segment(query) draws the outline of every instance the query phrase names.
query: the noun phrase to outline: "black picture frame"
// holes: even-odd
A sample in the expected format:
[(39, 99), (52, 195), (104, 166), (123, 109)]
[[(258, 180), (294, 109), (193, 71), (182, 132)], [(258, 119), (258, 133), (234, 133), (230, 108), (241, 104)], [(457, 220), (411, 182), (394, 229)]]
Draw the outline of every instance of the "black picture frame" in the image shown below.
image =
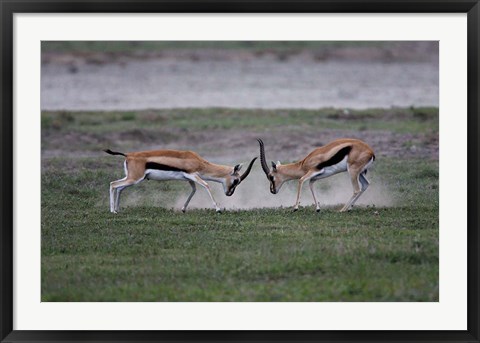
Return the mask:
[[(169, 342), (220, 341), (253, 342), (282, 341), (286, 342), (317, 341), (353, 342), (358, 341), (479, 342), (479, 251), (480, 243), (478, 230), (479, 160), (479, 78), (479, 26), (480, 6), (479, 1), (448, 0), (376, 1), (330, 0), (244, 1), (236, 0), (228, 1), (202, 0), (196, 1), (126, 0), (118, 2), (114, 1), (79, 0), (75, 1), (59, 0), (18, 1), (0, 0), (1, 20), (1, 88), (0, 95), (1, 111), (1, 172), (0, 177), (1, 219), (0, 240), (1, 244), (0, 323), (0, 342), (61, 342), (65, 341), (128, 342)], [(259, 13), (294, 13), (309, 12), (338, 13), (432, 13), (452, 12), (468, 14), (468, 154), (469, 158), (467, 163), (468, 175), (468, 299), (467, 330), (463, 331), (237, 331), (25, 331), (13, 330), (13, 197), (13, 183), (14, 177), (13, 160), (13, 17), (15, 13), (144, 13), (149, 12), (178, 13), (227, 13), (231, 12), (244, 13), (254, 12)]]

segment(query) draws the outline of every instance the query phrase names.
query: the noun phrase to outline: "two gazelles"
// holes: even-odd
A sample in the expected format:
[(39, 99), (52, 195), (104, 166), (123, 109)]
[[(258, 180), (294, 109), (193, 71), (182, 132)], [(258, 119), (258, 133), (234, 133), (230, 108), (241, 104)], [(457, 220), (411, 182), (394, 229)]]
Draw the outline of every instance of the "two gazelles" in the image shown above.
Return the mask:
[[(233, 167), (211, 163), (192, 151), (160, 150), (136, 152), (126, 154), (106, 150), (105, 152), (114, 155), (121, 155), (125, 157), (124, 165), (126, 177), (110, 183), (110, 210), (114, 213), (118, 212), (121, 192), (126, 188), (147, 179), (163, 181), (168, 180), (179, 180), (188, 181), (193, 188), (182, 209), (184, 213), (196, 190), (197, 184), (205, 188), (210, 197), (217, 212), (221, 210), (214, 199), (207, 181), (219, 182), (223, 185), (224, 191), (227, 196), (233, 195), (235, 189), (249, 174), (256, 159), (252, 159), (246, 171), (240, 176), (241, 164)], [(270, 182), (270, 190), (272, 194), (277, 194), (284, 183), (291, 180), (299, 180), (296, 202), (293, 209), (298, 210), (301, 190), (304, 182), (309, 181), (310, 189), (318, 212), (320, 208), (314, 193), (313, 185), (315, 181), (343, 172), (348, 171), (354, 191), (352, 197), (340, 211), (349, 211), (369, 185), (366, 175), (368, 169), (375, 159), (374, 151), (365, 143), (356, 139), (340, 139), (315, 149), (303, 159), (297, 162), (284, 165), (272, 162), (272, 170), (269, 169), (266, 161), (264, 144), (262, 140), (258, 139), (260, 146), (260, 158), (262, 168)]]

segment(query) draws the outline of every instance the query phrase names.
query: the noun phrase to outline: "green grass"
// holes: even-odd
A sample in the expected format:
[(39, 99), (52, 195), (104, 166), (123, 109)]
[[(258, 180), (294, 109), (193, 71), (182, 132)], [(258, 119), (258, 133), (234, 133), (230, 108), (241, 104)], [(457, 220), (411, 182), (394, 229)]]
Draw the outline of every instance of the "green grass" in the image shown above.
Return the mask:
[(438, 249), (435, 210), (421, 207), (414, 211), (404, 208), (394, 209), (379, 209), (379, 215), (374, 217), (372, 209), (360, 209), (345, 216), (328, 209), (320, 215), (306, 209), (293, 214), (290, 210), (262, 210), (230, 212), (219, 215), (209, 211), (195, 210), (184, 215), (164, 209), (142, 207), (128, 210), (114, 218), (103, 209), (97, 208), (89, 211), (89, 216), (79, 213), (63, 219), (63, 223), (44, 231), (44, 245), (49, 246), (42, 249), (42, 301), (434, 301), (438, 300)]
[(138, 185), (138, 190), (125, 192), (124, 199), (136, 192), (142, 199), (138, 205), (127, 207), (116, 216), (108, 212), (108, 182), (112, 177), (113, 164), (118, 168), (118, 161), (101, 162), (86, 158), (75, 160), (75, 169), (62, 169), (66, 159), (50, 159), (42, 174), (42, 301), (438, 301), (438, 161), (384, 159), (377, 164), (372, 179), (377, 175), (390, 184), (392, 193), (399, 202), (393, 208), (359, 207), (348, 213), (338, 213), (335, 208), (326, 208), (317, 214), (310, 205), (295, 212), (288, 208), (233, 211), (217, 214), (212, 210), (192, 210), (185, 213), (152, 205), (157, 194), (161, 192), (164, 205), (181, 190), (186, 198), (188, 187), (179, 182)]
[[(439, 301), (438, 279), (439, 167), (437, 159), (393, 156), (381, 149), (395, 145), (407, 150), (415, 148), (421, 141), (438, 137), (438, 108), (402, 108), (349, 111), (334, 109), (308, 110), (244, 110), (219, 108), (111, 112), (42, 112), (42, 119), (42, 284), (42, 301)], [(151, 142), (157, 145), (195, 133), (214, 134), (221, 131), (227, 138), (238, 131), (261, 133), (315, 132), (319, 129), (353, 133), (367, 129), (370, 137), (391, 132), (392, 141), (379, 147), (374, 167), (368, 174), (373, 183), (384, 184), (393, 200), (392, 207), (359, 206), (349, 213), (337, 213), (339, 206), (329, 206), (317, 214), (312, 206), (302, 207), (295, 213), (289, 208), (258, 209), (216, 213), (210, 209), (193, 209), (184, 214), (173, 208), (172, 199), (188, 197), (189, 185), (181, 182), (144, 182), (124, 192), (121, 212), (115, 216), (108, 211), (108, 182), (123, 177), (120, 157), (98, 157), (100, 148), (113, 147), (105, 143), (121, 142), (122, 148)]]
[[(222, 132), (226, 130), (246, 130), (260, 133), (266, 131), (283, 133), (287, 127), (289, 132), (317, 132), (319, 128), (323, 130), (349, 130), (353, 132), (376, 131), (421, 135), (425, 141), (438, 136), (438, 108), (410, 108), (354, 110), (345, 110), (330, 108), (315, 110), (249, 110), (222, 108), (155, 110), (142, 111), (82, 112), (47, 111), (42, 113), (41, 125), (44, 138), (51, 134), (76, 134), (88, 137), (88, 142), (73, 141), (66, 149), (97, 150), (105, 148), (107, 137), (122, 137), (122, 144), (127, 147), (146, 139), (154, 140), (157, 144), (168, 143), (178, 138), (178, 135), (187, 135), (193, 132), (202, 132), (206, 130)], [(46, 138), (42, 140), (42, 149), (54, 149), (57, 143)], [(419, 142), (405, 141), (406, 149)]]
[(42, 129), (51, 129), (76, 130), (80, 132), (101, 133), (127, 129), (132, 127), (132, 121), (136, 121), (135, 128), (148, 128), (154, 130), (167, 125), (190, 130), (239, 128), (261, 130), (268, 128), (283, 130), (287, 125), (289, 130), (302, 129), (316, 130), (319, 126), (323, 129), (384, 130), (402, 133), (416, 133), (428, 131), (438, 132), (438, 108), (411, 108), (404, 108), (355, 110), (341, 110), (333, 108), (314, 110), (247, 110), (223, 108), (184, 109), (155, 110), (128, 112), (77, 112), (49, 111), (42, 113)]

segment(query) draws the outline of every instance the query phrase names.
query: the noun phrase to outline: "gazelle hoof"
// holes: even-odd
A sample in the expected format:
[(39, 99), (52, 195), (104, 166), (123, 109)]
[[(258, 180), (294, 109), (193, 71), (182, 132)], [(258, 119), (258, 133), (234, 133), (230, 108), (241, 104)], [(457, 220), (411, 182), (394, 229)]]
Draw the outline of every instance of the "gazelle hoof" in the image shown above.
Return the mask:
[(321, 211), (320, 210), (318, 207), (316, 210), (317, 213)]
[(298, 208), (294, 208), (293, 211), (294, 212), (298, 211)]

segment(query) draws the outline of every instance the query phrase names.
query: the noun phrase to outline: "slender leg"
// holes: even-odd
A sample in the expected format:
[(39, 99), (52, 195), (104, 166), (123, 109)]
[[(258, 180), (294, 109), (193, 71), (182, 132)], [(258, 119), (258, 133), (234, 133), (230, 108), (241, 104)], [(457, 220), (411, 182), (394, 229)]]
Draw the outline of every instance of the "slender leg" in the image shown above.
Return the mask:
[(309, 182), (310, 189), (314, 200), (314, 203), (316, 207), (316, 211), (318, 212), (320, 211), (320, 207), (315, 196), (313, 185), (316, 180), (313, 177)]
[(352, 207), (355, 202), (360, 196), (362, 193), (362, 191), (357, 191), (359, 192), (354, 192), (353, 196), (351, 198), (340, 211), (341, 212), (345, 212), (351, 210)]
[(121, 187), (116, 188), (115, 208), (115, 213), (117, 213), (119, 211), (120, 197), (123, 190), (129, 186), (123, 186)]
[(351, 198), (340, 211), (341, 212), (349, 211), (353, 206), (354, 204), (365, 190), (366, 190), (369, 184), (369, 182), (363, 174), (363, 172), (361, 173), (351, 173), (351, 180), (354, 191), (354, 192)]
[(349, 171), (354, 192), (351, 198), (350, 199), (344, 206), (340, 211), (341, 212), (345, 212), (349, 210), (350, 210), (352, 202), (358, 197), (358, 195), (361, 191), (360, 184), (358, 178), (359, 178), (359, 174), (355, 172), (352, 172), (352, 170), (349, 170)]
[(192, 188), (192, 191), (185, 203), (183, 207), (182, 208), (182, 212), (186, 213), (185, 212), (187, 207), (191, 199), (195, 193), (196, 191), (196, 187), (194, 182), (189, 180), (189, 183)]
[(136, 184), (144, 180), (144, 177), (141, 178), (137, 180), (131, 179), (130, 179), (115, 181), (111, 183), (111, 188), (113, 188), (113, 194), (116, 195), (114, 201), (114, 207), (112, 213), (118, 213), (119, 209), (119, 204), (121, 192), (126, 188)]
[(211, 199), (215, 208), (216, 212), (221, 212), (221, 210), (219, 206), (217, 204), (211, 193), (210, 188), (207, 182), (206, 182), (198, 176), (196, 174), (194, 177), (194, 181), (199, 184), (203, 187), (205, 188)]
[(298, 185), (297, 195), (296, 202), (293, 209), (294, 212), (298, 210), (300, 199), (300, 195), (303, 184), (303, 180), (301, 179), (300, 178)]
[(359, 177), (359, 180), (361, 184), (361, 190), (360, 192), (352, 202), (349, 206), (353, 207), (355, 203), (359, 198), (365, 191), (368, 187), (370, 183), (366, 177), (365, 178), (365, 173), (361, 173)]
[(362, 172), (364, 173), (361, 173), (359, 179), (361, 183), (362, 187), (362, 191), (365, 191), (368, 187), (370, 185), (370, 181), (366, 178), (366, 172)]
[(312, 178), (313, 177), (318, 175), (318, 172), (315, 172), (311, 171), (309, 172), (299, 179), (296, 202), (294, 206), (294, 211), (297, 211), (299, 206), (301, 190), (304, 182)]
[(110, 212), (114, 213), (114, 201), (115, 193), (114, 189), (112, 185), (113, 181), (112, 183), (111, 181), (109, 190), (110, 204)]
[(110, 210), (113, 214), (115, 211), (115, 206), (116, 190), (114, 187), (114, 185), (126, 180), (126, 177), (112, 182), (111, 181), (109, 190), (110, 198)]

